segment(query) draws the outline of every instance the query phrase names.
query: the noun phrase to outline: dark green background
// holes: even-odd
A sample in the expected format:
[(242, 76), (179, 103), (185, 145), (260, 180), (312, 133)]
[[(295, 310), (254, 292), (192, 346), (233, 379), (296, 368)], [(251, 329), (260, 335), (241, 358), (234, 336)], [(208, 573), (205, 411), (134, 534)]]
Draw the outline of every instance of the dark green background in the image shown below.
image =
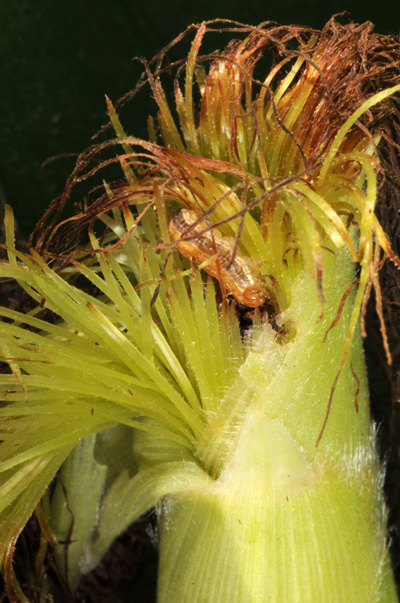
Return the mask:
[[(79, 152), (90, 144), (90, 138), (106, 120), (104, 95), (108, 94), (113, 101), (133, 86), (140, 72), (139, 66), (131, 63), (131, 58), (137, 55), (150, 58), (164, 45), (191, 23), (218, 17), (225, 17), (253, 24), (267, 20), (321, 27), (332, 14), (345, 10), (350, 11), (355, 21), (372, 20), (380, 33), (397, 33), (400, 22), (400, 0), (369, 3), (361, 0), (282, 0), (276, 3), (256, 0), (233, 0), (225, 4), (218, 0), (161, 2), (138, 0), (0, 0), (0, 78), (1, 84), (0, 107), (0, 203), (8, 203), (13, 206), (20, 228), (28, 235), (45, 207), (61, 189), (74, 163), (74, 158), (60, 159), (42, 169), (41, 165), (48, 158), (56, 155)], [(153, 105), (144, 98), (130, 106), (129, 129), (131, 134), (144, 135), (146, 118)]]

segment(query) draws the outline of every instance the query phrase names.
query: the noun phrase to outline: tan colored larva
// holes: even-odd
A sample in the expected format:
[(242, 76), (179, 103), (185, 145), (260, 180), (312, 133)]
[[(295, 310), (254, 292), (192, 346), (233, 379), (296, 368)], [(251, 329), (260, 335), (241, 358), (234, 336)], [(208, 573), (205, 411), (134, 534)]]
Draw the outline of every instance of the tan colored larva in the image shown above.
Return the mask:
[[(201, 267), (211, 276), (219, 280), (223, 290), (232, 295), (241, 303), (249, 307), (257, 308), (266, 302), (266, 291), (260, 280), (257, 268), (252, 265), (252, 260), (237, 252), (232, 261), (235, 240), (222, 236), (217, 228), (208, 229), (206, 221), (197, 222), (200, 218), (194, 211), (184, 208), (175, 214), (169, 224), (169, 231), (173, 240), (177, 242), (178, 251), (196, 265)], [(182, 240), (182, 238), (197, 235), (189, 240)]]

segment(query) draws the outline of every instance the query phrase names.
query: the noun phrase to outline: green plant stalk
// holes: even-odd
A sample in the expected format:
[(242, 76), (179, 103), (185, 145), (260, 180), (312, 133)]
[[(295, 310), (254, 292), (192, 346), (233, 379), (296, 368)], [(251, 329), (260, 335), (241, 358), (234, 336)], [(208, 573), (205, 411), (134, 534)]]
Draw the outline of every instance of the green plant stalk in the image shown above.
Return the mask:
[[(159, 603), (198, 601), (226, 603), (230, 602), (303, 601), (335, 602), (344, 601), (392, 602), (397, 600), (385, 542), (386, 526), (384, 505), (380, 493), (381, 475), (375, 451), (375, 441), (369, 417), (367, 380), (360, 332), (354, 337), (350, 353), (336, 388), (327, 424), (320, 442), (316, 444), (324, 419), (331, 389), (341, 360), (352, 304), (349, 298), (337, 327), (324, 336), (335, 316), (344, 290), (353, 277), (353, 269), (348, 253), (342, 251), (334, 256), (328, 253), (324, 259), (324, 287), (326, 302), (322, 319), (318, 318), (321, 311), (314, 280), (305, 273), (296, 281), (292, 304), (285, 317), (296, 322), (297, 336), (285, 347), (275, 343), (269, 325), (265, 326), (258, 349), (252, 350), (240, 371), (242, 377), (234, 384), (242, 405), (225, 430), (235, 434), (231, 442), (230, 457), (217, 479), (207, 486), (193, 487), (164, 499), (160, 509), (160, 536)], [(218, 434), (216, 441), (210, 436), (206, 453), (220, 446), (221, 434), (211, 428), (208, 433)], [(240, 429), (234, 428), (235, 419), (241, 420)]]

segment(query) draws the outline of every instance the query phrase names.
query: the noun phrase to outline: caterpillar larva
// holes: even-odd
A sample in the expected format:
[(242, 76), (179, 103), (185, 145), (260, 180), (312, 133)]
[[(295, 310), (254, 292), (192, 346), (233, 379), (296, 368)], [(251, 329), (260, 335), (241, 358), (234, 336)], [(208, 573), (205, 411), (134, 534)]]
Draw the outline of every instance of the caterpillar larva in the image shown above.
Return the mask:
[[(237, 252), (232, 261), (235, 240), (221, 235), (217, 228), (207, 229), (206, 221), (200, 221), (194, 226), (199, 217), (194, 211), (184, 208), (175, 214), (169, 224), (169, 231), (174, 241), (178, 241), (177, 248), (180, 253), (198, 266), (204, 263), (203, 269), (211, 276), (219, 280), (222, 288), (232, 295), (241, 303), (249, 307), (257, 308), (266, 302), (266, 291), (260, 280), (257, 267), (251, 258), (246, 257)], [(182, 238), (197, 235), (189, 240), (181, 240)]]

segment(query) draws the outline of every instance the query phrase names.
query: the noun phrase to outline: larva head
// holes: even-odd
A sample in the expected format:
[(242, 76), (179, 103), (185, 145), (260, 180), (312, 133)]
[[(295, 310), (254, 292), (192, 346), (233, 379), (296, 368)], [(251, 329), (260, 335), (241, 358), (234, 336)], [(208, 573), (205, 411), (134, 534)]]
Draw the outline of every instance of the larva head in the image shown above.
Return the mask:
[(239, 301), (245, 305), (249, 307), (255, 308), (260, 306), (264, 304), (266, 300), (266, 296), (264, 291), (260, 288), (255, 286), (247, 286), (243, 291), (241, 297), (243, 298)]

